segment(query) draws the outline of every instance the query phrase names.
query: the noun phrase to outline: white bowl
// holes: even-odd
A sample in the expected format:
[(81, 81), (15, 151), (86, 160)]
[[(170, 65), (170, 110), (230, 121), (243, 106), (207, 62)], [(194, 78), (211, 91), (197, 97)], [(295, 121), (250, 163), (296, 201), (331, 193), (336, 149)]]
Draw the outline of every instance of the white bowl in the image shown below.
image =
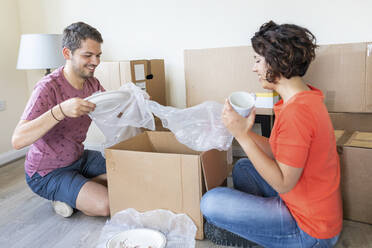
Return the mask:
[(247, 117), (250, 113), (255, 104), (256, 99), (256, 95), (254, 93), (250, 93), (242, 91), (237, 91), (239, 92), (234, 92), (230, 95), (228, 99), (231, 105), (235, 111), (244, 117)]
[(155, 248), (164, 248), (166, 244), (166, 239), (165, 235), (158, 231), (152, 229), (142, 228), (136, 228), (138, 229), (133, 229), (121, 232), (113, 236), (106, 244), (106, 248), (150, 248), (148, 247)]

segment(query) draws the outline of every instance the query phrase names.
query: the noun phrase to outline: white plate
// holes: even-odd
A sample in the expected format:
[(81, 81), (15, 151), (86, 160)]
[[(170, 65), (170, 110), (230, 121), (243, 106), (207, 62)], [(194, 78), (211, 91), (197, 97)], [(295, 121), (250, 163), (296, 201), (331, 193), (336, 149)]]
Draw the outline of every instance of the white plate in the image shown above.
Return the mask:
[(142, 228), (134, 229), (129, 230), (119, 233), (114, 236), (107, 242), (106, 247), (107, 248), (150, 248), (148, 247), (155, 248), (164, 248), (166, 244), (166, 239), (164, 235), (160, 232), (152, 229)]
[(103, 92), (95, 94), (84, 99), (86, 100), (95, 104), (96, 104), (96, 107), (94, 111), (96, 113), (101, 113), (108, 112), (113, 110), (120, 105), (126, 102), (131, 99), (131, 95), (129, 92), (119, 91), (106, 91), (108, 92)]

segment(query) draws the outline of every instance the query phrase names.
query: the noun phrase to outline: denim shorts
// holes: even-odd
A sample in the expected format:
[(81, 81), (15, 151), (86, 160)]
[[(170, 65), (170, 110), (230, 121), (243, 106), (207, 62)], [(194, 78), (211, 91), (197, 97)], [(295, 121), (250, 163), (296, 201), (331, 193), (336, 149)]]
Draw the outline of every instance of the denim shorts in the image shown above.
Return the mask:
[(43, 177), (36, 172), (31, 178), (26, 174), (26, 181), (33, 192), (46, 199), (54, 201), (61, 201), (66, 203), (76, 209), (76, 199), (83, 185), (92, 178), (106, 173), (106, 162), (104, 157), (97, 151), (85, 150), (82, 157), (68, 166), (54, 170)]

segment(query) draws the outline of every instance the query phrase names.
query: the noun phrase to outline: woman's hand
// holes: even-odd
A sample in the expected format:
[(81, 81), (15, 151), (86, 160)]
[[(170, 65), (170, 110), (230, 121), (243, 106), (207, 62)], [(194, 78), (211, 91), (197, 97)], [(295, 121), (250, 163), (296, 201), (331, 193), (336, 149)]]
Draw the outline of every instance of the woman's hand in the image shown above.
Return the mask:
[(95, 109), (95, 104), (80, 98), (71, 98), (61, 103), (60, 106), (62, 110), (64, 115), (68, 117), (79, 117), (83, 115), (87, 114)]
[(256, 113), (255, 112), (255, 108), (253, 108), (250, 114), (247, 118), (245, 118), (238, 114), (232, 107), (228, 101), (226, 99), (225, 104), (222, 113), (222, 120), (227, 129), (228, 129), (233, 136), (237, 138), (243, 135), (246, 135), (249, 130), (253, 127)]

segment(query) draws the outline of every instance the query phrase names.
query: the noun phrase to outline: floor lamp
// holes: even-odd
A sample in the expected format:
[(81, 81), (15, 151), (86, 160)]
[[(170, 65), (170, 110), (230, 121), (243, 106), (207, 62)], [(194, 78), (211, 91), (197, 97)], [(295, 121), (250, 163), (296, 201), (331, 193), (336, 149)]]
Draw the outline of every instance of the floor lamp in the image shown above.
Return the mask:
[(18, 56), (17, 69), (45, 69), (46, 71), (45, 76), (49, 74), (52, 68), (57, 68), (61, 66), (65, 63), (62, 53), (62, 35), (58, 34), (23, 34), (21, 37), (19, 52)]

